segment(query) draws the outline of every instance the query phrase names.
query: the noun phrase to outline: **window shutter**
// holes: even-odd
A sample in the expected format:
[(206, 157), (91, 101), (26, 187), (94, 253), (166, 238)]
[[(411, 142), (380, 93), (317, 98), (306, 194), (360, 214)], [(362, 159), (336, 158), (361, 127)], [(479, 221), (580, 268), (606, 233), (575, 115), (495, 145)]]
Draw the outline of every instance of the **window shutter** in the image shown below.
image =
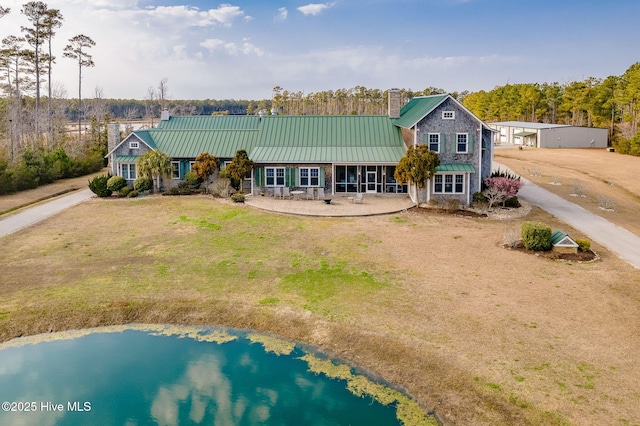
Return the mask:
[(467, 152), (470, 154), (472, 154), (474, 150), (474, 133), (469, 133), (468, 135), (467, 148)]
[(447, 140), (445, 132), (440, 134), (439, 147), (439, 152), (442, 153), (446, 152), (446, 140)]
[(456, 133), (452, 133), (450, 136), (451, 150), (452, 153), (456, 153), (457, 151), (457, 137)]
[(264, 169), (262, 168), (257, 168), (255, 169), (254, 170), (254, 181), (256, 186), (264, 186)]
[(287, 168), (285, 170), (285, 186), (296, 186), (295, 178), (296, 176), (297, 169)]
[(429, 135), (428, 133), (424, 133), (422, 134), (423, 138), (422, 137), (423, 141), (423, 144), (428, 145), (429, 143)]
[(325, 169), (324, 167), (320, 167), (319, 172), (319, 185), (320, 187), (324, 187), (325, 183)]

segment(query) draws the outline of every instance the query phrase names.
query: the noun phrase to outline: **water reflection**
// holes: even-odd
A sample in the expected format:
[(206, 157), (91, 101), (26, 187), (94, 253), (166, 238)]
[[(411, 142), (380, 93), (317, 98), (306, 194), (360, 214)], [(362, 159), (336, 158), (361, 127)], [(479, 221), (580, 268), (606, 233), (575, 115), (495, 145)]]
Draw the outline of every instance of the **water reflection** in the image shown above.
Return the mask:
[[(83, 333), (80, 337), (26, 344), (13, 342), (0, 346), (0, 401), (36, 402), (39, 408), (31, 412), (0, 411), (0, 425), (58, 425), (112, 424), (139, 425), (149, 424), (170, 425), (197, 424), (232, 425), (298, 424), (320, 425), (343, 424), (389, 425), (399, 424), (394, 406), (384, 406), (369, 398), (359, 398), (347, 391), (345, 382), (309, 372), (307, 363), (299, 358), (306, 353), (297, 346), (289, 356), (281, 356), (268, 352), (259, 344), (252, 344), (240, 331), (236, 338), (223, 344), (206, 341), (206, 329), (196, 338), (180, 338), (174, 335), (158, 335), (157, 330), (110, 330), (98, 329), (92, 334)], [(52, 411), (43, 403), (63, 404), (64, 409)], [(90, 409), (79, 411), (83, 403), (89, 403)]]

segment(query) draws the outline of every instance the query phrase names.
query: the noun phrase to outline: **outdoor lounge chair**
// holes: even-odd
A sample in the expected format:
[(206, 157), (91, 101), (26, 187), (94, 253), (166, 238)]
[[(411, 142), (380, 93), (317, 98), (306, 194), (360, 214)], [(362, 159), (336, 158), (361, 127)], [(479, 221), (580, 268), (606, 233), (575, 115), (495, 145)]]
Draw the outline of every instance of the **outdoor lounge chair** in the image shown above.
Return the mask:
[(356, 204), (363, 203), (363, 195), (362, 193), (358, 193), (353, 197), (349, 197), (349, 202), (352, 203)]
[(317, 196), (319, 200), (321, 200), (325, 199), (325, 197), (324, 188), (317, 188)]
[(274, 198), (278, 198), (278, 197), (282, 198), (282, 188), (280, 187), (275, 187), (274, 190)]
[(311, 199), (312, 201), (314, 198), (314, 189), (312, 188), (307, 188), (306, 192), (306, 196), (307, 200)]
[(283, 187), (282, 190), (282, 198), (291, 198), (291, 195), (289, 187)]

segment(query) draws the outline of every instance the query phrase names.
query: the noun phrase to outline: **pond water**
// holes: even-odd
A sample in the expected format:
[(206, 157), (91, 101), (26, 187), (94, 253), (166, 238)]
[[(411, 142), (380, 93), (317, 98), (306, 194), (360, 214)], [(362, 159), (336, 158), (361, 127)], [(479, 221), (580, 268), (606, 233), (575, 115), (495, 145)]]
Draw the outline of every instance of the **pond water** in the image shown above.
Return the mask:
[[(348, 379), (335, 378), (336, 374), (312, 372), (314, 360), (325, 366), (336, 366), (308, 350), (272, 338), (233, 330), (140, 326), (135, 328), (117, 327), (36, 336), (25, 339), (17, 339), (0, 346), (0, 425), (186, 425), (190, 424), (243, 425), (400, 425), (397, 414), (400, 399), (378, 402), (379, 397), (357, 391), (363, 388), (349, 367), (341, 366)], [(375, 390), (383, 387), (365, 379)], [(385, 388), (395, 395), (400, 393)]]

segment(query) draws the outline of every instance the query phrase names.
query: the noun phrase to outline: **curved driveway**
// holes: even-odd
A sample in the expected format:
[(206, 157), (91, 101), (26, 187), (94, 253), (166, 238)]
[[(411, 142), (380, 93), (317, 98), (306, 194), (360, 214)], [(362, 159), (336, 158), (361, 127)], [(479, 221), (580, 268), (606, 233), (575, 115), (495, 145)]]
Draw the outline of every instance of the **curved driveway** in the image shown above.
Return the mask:
[[(636, 268), (640, 269), (640, 238), (627, 230), (616, 225), (599, 216), (589, 212), (581, 207), (562, 198), (522, 178), (524, 184), (518, 193), (518, 197), (541, 208), (576, 229), (581, 231), (592, 239), (613, 252)], [(494, 162), (494, 168), (509, 169), (503, 165)]]
[(55, 199), (51, 201), (45, 202), (28, 208), (21, 212), (15, 214), (4, 219), (0, 220), (0, 237), (13, 233), (23, 228), (34, 224), (46, 218), (70, 207), (78, 204), (94, 196), (93, 192), (87, 188)]

